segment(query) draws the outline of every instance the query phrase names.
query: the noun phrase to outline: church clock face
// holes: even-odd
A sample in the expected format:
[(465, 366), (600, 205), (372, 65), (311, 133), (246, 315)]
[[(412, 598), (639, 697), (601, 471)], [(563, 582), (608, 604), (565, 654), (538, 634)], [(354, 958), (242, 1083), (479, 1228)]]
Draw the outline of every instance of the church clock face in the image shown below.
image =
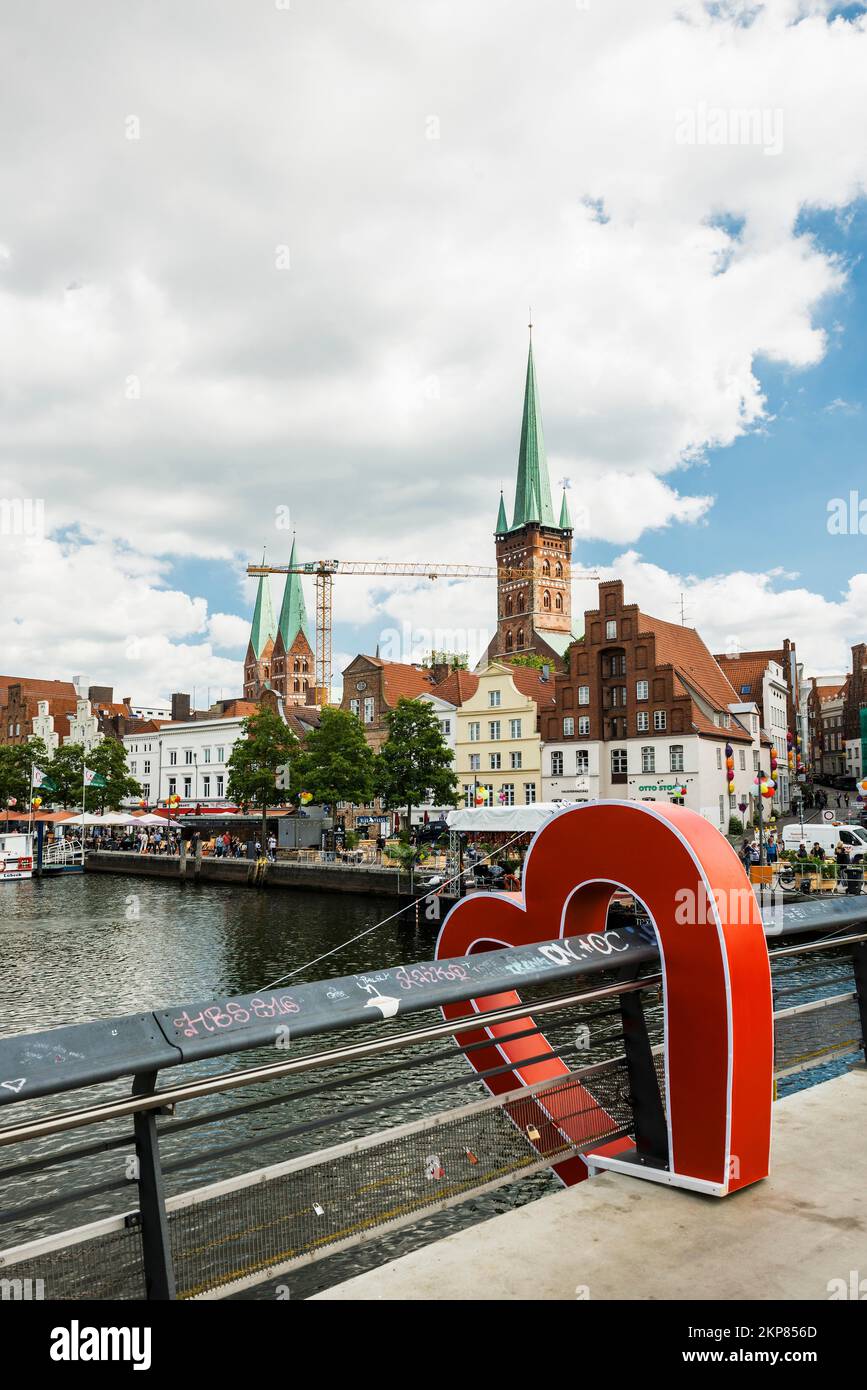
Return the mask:
[(356, 683), (356, 690), (359, 692), (363, 692), (367, 687), (366, 681), (362, 680), (358, 680)]

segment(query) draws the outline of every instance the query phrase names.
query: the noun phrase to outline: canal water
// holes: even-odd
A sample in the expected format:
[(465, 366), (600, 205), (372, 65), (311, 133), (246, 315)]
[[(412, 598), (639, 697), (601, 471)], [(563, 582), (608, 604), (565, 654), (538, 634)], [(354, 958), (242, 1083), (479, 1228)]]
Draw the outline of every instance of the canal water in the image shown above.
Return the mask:
[[(88, 874), (5, 886), (0, 906), (0, 1035), (5, 1036), (230, 995), (249, 994), (304, 966), (295, 981), (361, 973), (433, 957), (437, 927), (411, 910), (394, 917), (395, 899), (196, 885)], [(459, 1055), (446, 1044), (422, 1071), (405, 1077), (375, 1076), (358, 1089), (347, 1067), (327, 1094), (310, 1095), (310, 1076), (300, 1087), (282, 1090), (287, 1102), (163, 1141), (168, 1193), (185, 1190), (480, 1098), (481, 1090)], [(432, 1218), (362, 1249), (330, 1257), (291, 1276), (291, 1298), (300, 1298), (452, 1231), (558, 1189), (557, 1179), (545, 1172)], [(15, 1212), (21, 1205), (118, 1177), (127, 1158), (125, 1150), (0, 1184), (0, 1211)], [(560, 1017), (547, 1031), (570, 1065), (584, 1065), (621, 1052), (619, 1021), (601, 1005), (579, 1019)], [(83, 1197), (62, 1209), (0, 1226), (0, 1247), (135, 1207), (135, 1188)], [(788, 964), (777, 999), (778, 1008), (837, 988), (842, 962), (823, 955)], [(36, 1113), (82, 1104), (82, 1094), (5, 1107), (0, 1122), (8, 1124)], [(275, 1060), (273, 1048), (213, 1059), (195, 1069), (196, 1076)], [(218, 1106), (275, 1094), (275, 1086), (254, 1088), (182, 1107), (183, 1118)], [(324, 1116), (332, 1118), (326, 1129), (286, 1139), (278, 1130)], [(32, 1144), (25, 1153), (2, 1152), (0, 1168), (48, 1150)], [(442, 1096), (416, 1094), (436, 1081), (456, 1083)], [(354, 1113), (360, 1101), (376, 1101), (386, 1108), (364, 1117)], [(129, 1092), (127, 1080), (99, 1089), (99, 1098)], [(313, 966), (308, 963), (375, 926), (374, 930)], [(661, 1038), (661, 1006), (649, 1008), (651, 1030)], [(323, 1047), (323, 1038), (295, 1042), (299, 1054)], [(198, 1152), (204, 1160), (192, 1167), (171, 1167)], [(264, 1285), (246, 1297), (274, 1298), (274, 1289)], [(264, 1142), (239, 1154), (237, 1146), (255, 1138)], [(589, 1024), (590, 1049), (575, 1022)], [(178, 1080), (193, 1069), (176, 1068), (171, 1079)]]

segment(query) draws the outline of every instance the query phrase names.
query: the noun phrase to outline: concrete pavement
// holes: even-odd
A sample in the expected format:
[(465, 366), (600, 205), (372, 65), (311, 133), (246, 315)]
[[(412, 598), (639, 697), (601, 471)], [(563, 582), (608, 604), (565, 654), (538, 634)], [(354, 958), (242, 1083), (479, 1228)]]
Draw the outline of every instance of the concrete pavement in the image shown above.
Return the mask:
[(867, 1070), (861, 1068), (788, 1097), (775, 1105), (771, 1177), (724, 1200), (707, 1197), (610, 1172), (465, 1230), (315, 1296), (327, 1300), (559, 1300), (592, 1299), (821, 1300), (863, 1278), (867, 1296)]

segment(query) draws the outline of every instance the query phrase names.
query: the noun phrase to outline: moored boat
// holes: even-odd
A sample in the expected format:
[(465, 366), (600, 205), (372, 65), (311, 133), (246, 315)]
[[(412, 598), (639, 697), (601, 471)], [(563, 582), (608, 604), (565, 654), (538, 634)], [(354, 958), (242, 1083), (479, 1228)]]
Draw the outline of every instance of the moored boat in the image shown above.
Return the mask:
[(33, 835), (26, 831), (0, 832), (0, 882), (33, 878)]

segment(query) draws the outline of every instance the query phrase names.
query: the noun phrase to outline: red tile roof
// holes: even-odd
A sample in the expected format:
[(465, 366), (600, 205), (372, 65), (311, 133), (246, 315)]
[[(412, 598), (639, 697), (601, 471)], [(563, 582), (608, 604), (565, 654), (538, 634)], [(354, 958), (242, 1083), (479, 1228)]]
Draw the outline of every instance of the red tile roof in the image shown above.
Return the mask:
[[(754, 700), (761, 706), (763, 698), (763, 677), (769, 660), (775, 660), (773, 654), (766, 658), (763, 654), (742, 654), (735, 659), (719, 655), (716, 659), (726, 677), (735, 690), (737, 701)], [(743, 690), (744, 686), (749, 687), (745, 695)]]
[(431, 672), (409, 664), (379, 661), (375, 661), (383, 670), (383, 696), (388, 706), (395, 707), (399, 699), (403, 697), (411, 699), (425, 693), (433, 693), (435, 689)]
[(479, 678), (473, 673), (462, 669), (453, 671), (433, 688), (431, 692), (438, 697), (456, 706), (460, 706), (475, 694), (478, 688)]
[(60, 698), (72, 699), (73, 704), (78, 697), (76, 689), (72, 682), (17, 676), (0, 676), (0, 702), (6, 702), (9, 686), (22, 685), (25, 698), (47, 699)]
[[(726, 673), (711, 653), (696, 630), (638, 613), (640, 632), (654, 634), (657, 664), (670, 664), (675, 671), (674, 691), (699, 696), (716, 711), (729, 715), (729, 704), (744, 703), (744, 698), (734, 688)], [(705, 714), (693, 698), (691, 702), (693, 727), (700, 734), (742, 742), (752, 742), (749, 733), (737, 723), (737, 716), (730, 716), (732, 723), (727, 727), (718, 725)]]
[(509, 671), (516, 687), (521, 693), (532, 698), (535, 702), (539, 711), (554, 706), (556, 702), (555, 693), (555, 681), (549, 677), (546, 681), (542, 676), (541, 671), (534, 667), (512, 666)]

